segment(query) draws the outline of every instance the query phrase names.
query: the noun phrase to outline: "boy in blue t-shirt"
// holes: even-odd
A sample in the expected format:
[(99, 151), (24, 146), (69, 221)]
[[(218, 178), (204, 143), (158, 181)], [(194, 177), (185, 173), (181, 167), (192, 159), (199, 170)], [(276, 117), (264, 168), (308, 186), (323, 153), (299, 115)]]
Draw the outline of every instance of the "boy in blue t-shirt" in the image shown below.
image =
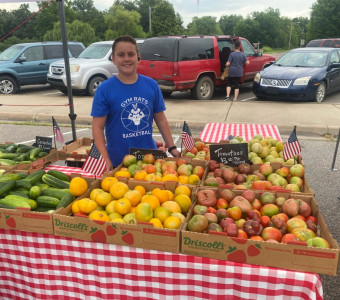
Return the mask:
[[(137, 66), (140, 59), (137, 46), (135, 39), (129, 36), (121, 36), (114, 41), (112, 48), (112, 61), (117, 66), (118, 74), (106, 80), (98, 87), (93, 100), (91, 116), (93, 117), (92, 126), (92, 131), (96, 146), (105, 160), (107, 165), (106, 171), (110, 171), (121, 163), (124, 156), (129, 153), (129, 147), (142, 148), (157, 149), (155, 142), (152, 136), (153, 126), (153, 120), (155, 120), (165, 142), (168, 146), (171, 154), (175, 157), (179, 157), (180, 153), (174, 145), (169, 125), (164, 113), (165, 109), (164, 99), (157, 83), (152, 78), (137, 74)], [(107, 145), (105, 147), (105, 136)]]
[(231, 91), (231, 87), (234, 86), (234, 99), (232, 100), (236, 101), (239, 94), (239, 86), (240, 80), (243, 74), (243, 64), (249, 64), (249, 62), (246, 57), (244, 53), (240, 51), (240, 43), (239, 41), (235, 41), (233, 45), (234, 50), (229, 56), (228, 60), (225, 67), (229, 67), (228, 78), (227, 84), (225, 101), (229, 100), (230, 93)]

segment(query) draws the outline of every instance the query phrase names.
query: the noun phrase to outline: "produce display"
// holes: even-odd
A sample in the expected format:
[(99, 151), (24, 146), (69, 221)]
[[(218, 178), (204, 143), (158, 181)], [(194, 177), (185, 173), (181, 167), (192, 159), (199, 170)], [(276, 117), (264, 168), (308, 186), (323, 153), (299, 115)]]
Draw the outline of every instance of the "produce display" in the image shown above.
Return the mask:
[(118, 170), (114, 175), (116, 177), (125, 177), (137, 180), (156, 181), (174, 181), (183, 184), (197, 185), (203, 176), (205, 171), (205, 164), (197, 165), (190, 163), (185, 159), (180, 159), (182, 158), (172, 160), (160, 159), (155, 159), (152, 154), (145, 154), (142, 160), (138, 160), (134, 155), (126, 155), (123, 159), (123, 167)]
[(227, 188), (245, 189), (266, 190), (276, 190), (285, 189), (294, 192), (299, 192), (302, 190), (304, 181), (305, 169), (302, 164), (297, 164), (290, 166), (282, 166), (276, 169), (270, 164), (262, 164), (254, 167), (247, 163), (243, 163), (235, 167), (227, 166), (214, 160), (210, 160), (208, 166), (209, 171), (204, 181), (204, 186), (209, 186)]
[(0, 165), (4, 165), (8, 166), (26, 163), (30, 163), (38, 159), (48, 155), (48, 153), (43, 151), (40, 147), (29, 146), (21, 144), (8, 143), (0, 145)]
[[(72, 205), (72, 211), (75, 216), (87, 217), (92, 220), (103, 221), (107, 221), (130, 224), (137, 224), (138, 221), (152, 223), (154, 227), (172, 229), (178, 229), (185, 220), (185, 216), (191, 207), (191, 190), (188, 186), (182, 185), (177, 186), (174, 192), (165, 189), (155, 188), (150, 191), (146, 191), (145, 187), (138, 185), (132, 189), (125, 183), (120, 181), (115, 177), (106, 177), (101, 181), (100, 188), (91, 189), (89, 197), (77, 200)], [(70, 185), (72, 185), (73, 178)]]
[(244, 190), (241, 195), (236, 195), (232, 190), (226, 189), (206, 189), (202, 188), (197, 193), (197, 202), (193, 210), (193, 215), (190, 219), (187, 227), (188, 231), (211, 233), (211, 231), (220, 232), (224, 232), (227, 236), (232, 237), (277, 243), (302, 242), (306, 242), (306, 245), (325, 248), (330, 248), (329, 243), (324, 239), (318, 236), (317, 226), (318, 222), (317, 218), (311, 214), (312, 212), (311, 206), (306, 202), (297, 198), (286, 198), (282, 196), (277, 196), (271, 192), (257, 193), (252, 190)]
[(59, 171), (49, 170), (46, 174), (45, 170), (39, 170), (31, 174), (25, 173), (4, 174), (0, 176), (0, 208), (14, 209), (19, 208), (25, 208), (34, 211), (53, 213), (56, 209), (69, 205), (75, 198), (70, 192), (70, 178), (65, 174)]

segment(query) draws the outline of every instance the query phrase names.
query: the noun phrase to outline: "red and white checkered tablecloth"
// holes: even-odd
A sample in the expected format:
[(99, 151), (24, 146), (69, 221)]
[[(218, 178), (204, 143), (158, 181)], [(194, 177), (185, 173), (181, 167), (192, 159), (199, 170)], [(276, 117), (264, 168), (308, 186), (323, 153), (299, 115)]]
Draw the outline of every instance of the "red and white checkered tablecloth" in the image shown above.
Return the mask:
[(90, 242), (58, 237), (50, 235), (4, 229), (0, 229), (0, 299), (7, 299), (111, 299), (176, 299), (180, 300), (187, 299), (295, 299), (323, 299), (323, 291), (320, 278), (317, 274), (298, 272), (280, 269), (217, 260), (192, 256), (131, 247)]
[(257, 124), (239, 124), (217, 123), (207, 123), (204, 128), (199, 137), (203, 142), (212, 142), (217, 143), (221, 140), (225, 139), (231, 135), (236, 136), (240, 136), (248, 142), (254, 135), (260, 134), (264, 137), (271, 136), (281, 142), (280, 134), (277, 125)]
[(69, 175), (73, 173), (74, 174), (79, 174), (85, 177), (95, 178), (95, 175), (91, 173), (85, 172), (80, 168), (74, 167), (63, 166), (57, 165), (50, 165), (46, 167), (43, 169), (47, 171), (50, 170), (57, 170), (66, 174)]

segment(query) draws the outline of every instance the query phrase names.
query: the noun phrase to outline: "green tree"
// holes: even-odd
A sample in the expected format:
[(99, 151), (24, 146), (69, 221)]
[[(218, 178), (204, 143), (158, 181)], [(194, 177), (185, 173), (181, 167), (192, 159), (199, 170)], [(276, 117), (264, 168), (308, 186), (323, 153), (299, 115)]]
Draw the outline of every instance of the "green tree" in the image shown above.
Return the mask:
[[(82, 42), (86, 47), (90, 44), (95, 41), (95, 32), (93, 28), (87, 23), (84, 23), (77, 20), (76, 20), (71, 23), (72, 24), (66, 23), (66, 27), (67, 39), (71, 41), (77, 41)], [(53, 30), (47, 31), (44, 36), (44, 40), (49, 41), (59, 41), (62, 39), (61, 35), (60, 22), (55, 22)]]
[(258, 42), (258, 34), (261, 30), (260, 25), (257, 21), (249, 17), (242, 21), (237, 23), (234, 28), (235, 34), (235, 35), (240, 36), (247, 38), (250, 42)]
[(222, 15), (218, 22), (223, 34), (229, 35), (233, 35), (234, 33), (234, 28), (236, 24), (240, 21), (243, 21), (243, 17), (240, 15)]
[(137, 11), (140, 13), (141, 17), (140, 23), (142, 27), (144, 32), (149, 32), (150, 22), (149, 23), (150, 10), (153, 17), (155, 7), (160, 4), (163, 0), (137, 0), (133, 2), (135, 2), (138, 9)]
[(183, 33), (182, 21), (179, 15), (175, 13), (172, 3), (171, 5), (168, 1), (163, 1), (154, 7), (152, 14), (152, 21), (151, 34), (152, 36), (167, 35), (177, 35)]
[(222, 34), (222, 30), (221, 30), (219, 25), (217, 22), (215, 17), (209, 16), (204, 16), (200, 18), (198, 17), (194, 17), (191, 23), (188, 24), (188, 33), (192, 35), (215, 35)]
[(140, 24), (140, 19), (141, 17), (139, 13), (135, 11), (129, 11), (125, 10), (122, 6), (118, 5), (114, 5), (110, 7), (108, 12), (105, 16), (105, 22), (108, 28), (105, 34), (105, 39), (108, 40), (114, 39), (119, 36), (128, 34), (134, 37), (139, 38), (145, 37), (145, 34), (141, 25)]
[(99, 11), (94, 7), (93, 0), (74, 0), (71, 5), (71, 8), (75, 11), (76, 15), (76, 19), (84, 23), (88, 23), (95, 31), (96, 39), (99, 40), (103, 40), (105, 37), (105, 32), (107, 29), (104, 18), (105, 13)]
[(311, 16), (310, 21), (310, 26), (307, 35), (307, 40), (316, 39), (316, 38), (335, 37), (340, 36), (340, 0), (317, 0), (312, 6)]

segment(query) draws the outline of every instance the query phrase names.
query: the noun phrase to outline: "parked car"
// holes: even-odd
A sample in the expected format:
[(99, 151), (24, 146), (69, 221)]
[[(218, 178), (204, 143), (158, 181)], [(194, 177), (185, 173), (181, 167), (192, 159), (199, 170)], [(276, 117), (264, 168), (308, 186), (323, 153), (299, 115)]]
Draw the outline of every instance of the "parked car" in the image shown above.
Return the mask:
[(253, 86), (253, 91), (257, 98), (303, 100), (313, 100), (320, 103), (324, 100), (326, 94), (340, 90), (340, 49), (328, 48), (300, 48), (289, 51), (274, 63), (255, 75)]
[[(112, 47), (113, 41), (100, 41), (102, 42), (97, 42), (90, 45), (80, 54), (78, 58), (70, 59), (70, 70), (72, 90), (76, 92), (92, 96), (94, 95), (99, 85), (105, 80), (118, 73), (116, 66), (112, 63)], [(50, 85), (66, 94), (67, 92), (67, 82), (66, 78), (65, 65), (63, 60), (57, 61), (50, 65), (49, 71), (47, 75), (47, 80)], [(136, 39), (138, 48), (143, 43), (144, 39)]]
[(253, 80), (256, 73), (262, 69), (272, 61), (275, 61), (275, 57), (267, 55), (263, 55), (255, 49), (247, 39), (241, 37), (227, 36), (164, 36), (146, 39), (140, 49), (141, 59), (137, 69), (138, 73), (148, 76), (156, 80), (160, 88), (165, 96), (169, 95), (174, 91), (186, 91), (190, 90), (195, 99), (211, 99), (216, 86), (226, 85), (226, 80), (221, 79), (225, 63), (229, 56), (223, 56), (224, 50), (228, 48), (230, 53), (233, 48), (232, 46), (234, 41), (239, 40), (241, 44), (241, 51), (245, 53), (251, 64), (244, 66), (244, 73), (241, 79), (241, 83), (249, 82)]
[[(23, 85), (46, 84), (47, 82), (46, 74), (47, 75), (50, 63), (63, 58), (63, 50), (61, 42), (37, 42), (35, 43), (25, 43), (13, 45), (5, 50), (0, 54), (0, 93), (5, 94), (15, 94)], [(85, 48), (83, 44), (79, 42), (68, 42), (69, 54), (70, 57), (77, 57)]]
[(308, 47), (329, 47), (340, 48), (340, 38), (330, 38), (326, 39), (318, 39), (312, 40), (305, 46)]

